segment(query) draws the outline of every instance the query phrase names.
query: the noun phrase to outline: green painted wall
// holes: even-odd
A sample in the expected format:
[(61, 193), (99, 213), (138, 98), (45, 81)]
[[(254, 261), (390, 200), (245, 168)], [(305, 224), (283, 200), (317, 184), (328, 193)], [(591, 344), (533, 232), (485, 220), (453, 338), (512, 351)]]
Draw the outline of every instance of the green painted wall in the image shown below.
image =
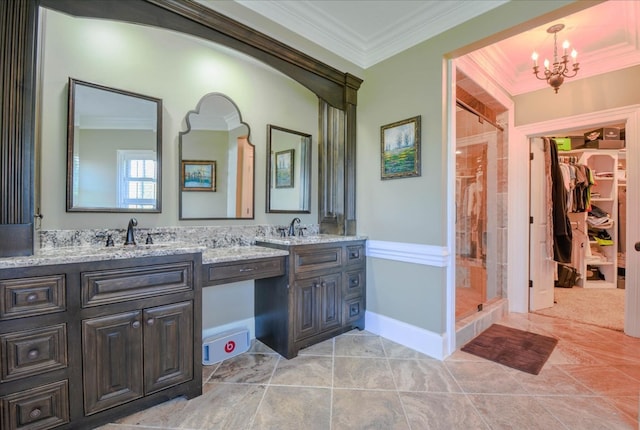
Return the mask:
[[(513, 1), (454, 28), (365, 70), (363, 78), (364, 82), (359, 93), (357, 138), (357, 204), (358, 232), (376, 240), (442, 246), (446, 246), (448, 220), (446, 214), (447, 178), (446, 91), (446, 57), (464, 54), (482, 46), (483, 41), (497, 41), (496, 34), (511, 35), (527, 30), (520, 25), (544, 14), (548, 18), (558, 14), (557, 9), (575, 2)], [(374, 278), (367, 281), (368, 310), (437, 333), (445, 332), (446, 268), (418, 267), (404, 263), (368, 258), (369, 274)], [(418, 115), (422, 115), (422, 177), (381, 181), (380, 176), (380, 126)]]

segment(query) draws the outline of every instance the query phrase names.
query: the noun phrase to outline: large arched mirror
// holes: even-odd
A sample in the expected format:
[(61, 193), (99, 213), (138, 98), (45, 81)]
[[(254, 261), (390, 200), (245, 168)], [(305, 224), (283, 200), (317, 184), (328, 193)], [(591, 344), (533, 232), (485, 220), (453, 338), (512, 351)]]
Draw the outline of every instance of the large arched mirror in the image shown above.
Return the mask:
[(190, 219), (254, 219), (254, 147), (249, 140), (250, 127), (243, 122), (238, 108), (232, 100), (223, 94), (211, 93), (204, 96), (199, 102), (195, 110), (189, 112), (186, 117), (187, 130), (180, 133), (179, 139), (180, 179), (179, 218), (183, 220)]
[(69, 88), (67, 133), (67, 212), (161, 212), (161, 178), (162, 100), (155, 98), (69, 78)]
[(311, 135), (268, 124), (267, 129), (267, 152), (269, 156), (267, 163), (266, 213), (310, 213), (311, 189)]

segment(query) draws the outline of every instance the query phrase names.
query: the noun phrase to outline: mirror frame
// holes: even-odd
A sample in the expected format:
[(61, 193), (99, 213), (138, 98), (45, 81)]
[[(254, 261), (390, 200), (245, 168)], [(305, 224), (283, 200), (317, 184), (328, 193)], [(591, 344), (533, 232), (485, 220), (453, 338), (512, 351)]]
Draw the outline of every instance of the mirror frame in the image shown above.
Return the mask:
[[(267, 124), (267, 149), (266, 172), (266, 213), (301, 213), (306, 214), (311, 213), (311, 206), (312, 178), (311, 174), (312, 166), (312, 154), (313, 150), (312, 145), (312, 135), (305, 133), (270, 124)], [(307, 197), (304, 203), (307, 209), (297, 210), (287, 210), (271, 209), (271, 189), (272, 185), (271, 180), (273, 172), (271, 167), (272, 163), (272, 131), (275, 130), (297, 135), (304, 138), (308, 138), (310, 146), (306, 154), (305, 160), (302, 160), (302, 164), (306, 164), (308, 167), (308, 171), (306, 172), (308, 188)]]
[[(69, 77), (68, 86), (67, 140), (66, 208), (66, 212), (90, 212), (113, 213), (161, 213), (162, 203), (162, 109), (162, 99), (84, 81)], [(75, 103), (76, 87), (78, 84), (88, 87), (131, 97), (139, 98), (152, 102), (156, 104), (156, 203), (155, 208), (151, 209), (110, 208), (94, 207), (73, 207), (73, 177), (74, 133)]]
[(255, 168), (256, 164), (255, 157), (255, 146), (251, 141), (251, 130), (250, 125), (243, 121), (242, 114), (238, 106), (231, 97), (219, 92), (212, 92), (206, 94), (200, 98), (195, 109), (188, 111), (185, 116), (186, 130), (179, 132), (178, 143), (178, 178), (181, 178), (182, 167), (183, 155), (183, 137), (192, 130), (191, 121), (191, 115), (196, 115), (200, 114), (203, 101), (210, 96), (219, 96), (230, 102), (237, 111), (239, 123), (247, 129), (247, 142), (254, 149), (254, 154), (252, 168), (253, 172), (252, 185), (253, 190), (252, 201), (252, 217), (183, 217), (183, 192), (178, 184), (178, 212), (180, 221), (199, 220), (251, 220), (255, 219), (255, 213), (256, 179)]

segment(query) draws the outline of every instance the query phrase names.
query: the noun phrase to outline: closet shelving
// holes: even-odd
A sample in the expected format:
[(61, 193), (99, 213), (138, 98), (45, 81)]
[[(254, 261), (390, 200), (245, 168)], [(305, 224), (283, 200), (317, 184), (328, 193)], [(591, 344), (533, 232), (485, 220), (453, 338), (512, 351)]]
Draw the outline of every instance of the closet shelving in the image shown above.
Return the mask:
[(586, 165), (590, 168), (595, 181), (591, 188), (591, 196), (590, 203), (608, 214), (611, 221), (598, 226), (588, 223), (588, 212), (569, 214), (573, 227), (574, 240), (582, 245), (580, 253), (575, 260), (582, 278), (582, 287), (587, 288), (617, 288), (618, 213), (618, 151), (612, 150), (594, 150), (571, 151), (572, 155), (578, 156), (579, 163)]

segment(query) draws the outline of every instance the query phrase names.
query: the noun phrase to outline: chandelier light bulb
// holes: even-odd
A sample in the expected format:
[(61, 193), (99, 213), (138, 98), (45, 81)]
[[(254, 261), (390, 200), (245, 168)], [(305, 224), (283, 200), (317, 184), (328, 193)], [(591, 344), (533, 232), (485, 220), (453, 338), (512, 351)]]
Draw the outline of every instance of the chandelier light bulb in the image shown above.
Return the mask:
[(538, 53), (535, 50), (532, 54), (531, 59), (532, 57), (534, 67), (537, 66), (537, 61), (539, 57)]
[(570, 45), (569, 41), (567, 40), (566, 39), (563, 43), (562, 48), (563, 46), (563, 55), (567, 55), (567, 51)]
[(549, 69), (550, 61), (547, 59), (545, 59), (543, 64), (544, 64), (545, 69), (547, 70)]

